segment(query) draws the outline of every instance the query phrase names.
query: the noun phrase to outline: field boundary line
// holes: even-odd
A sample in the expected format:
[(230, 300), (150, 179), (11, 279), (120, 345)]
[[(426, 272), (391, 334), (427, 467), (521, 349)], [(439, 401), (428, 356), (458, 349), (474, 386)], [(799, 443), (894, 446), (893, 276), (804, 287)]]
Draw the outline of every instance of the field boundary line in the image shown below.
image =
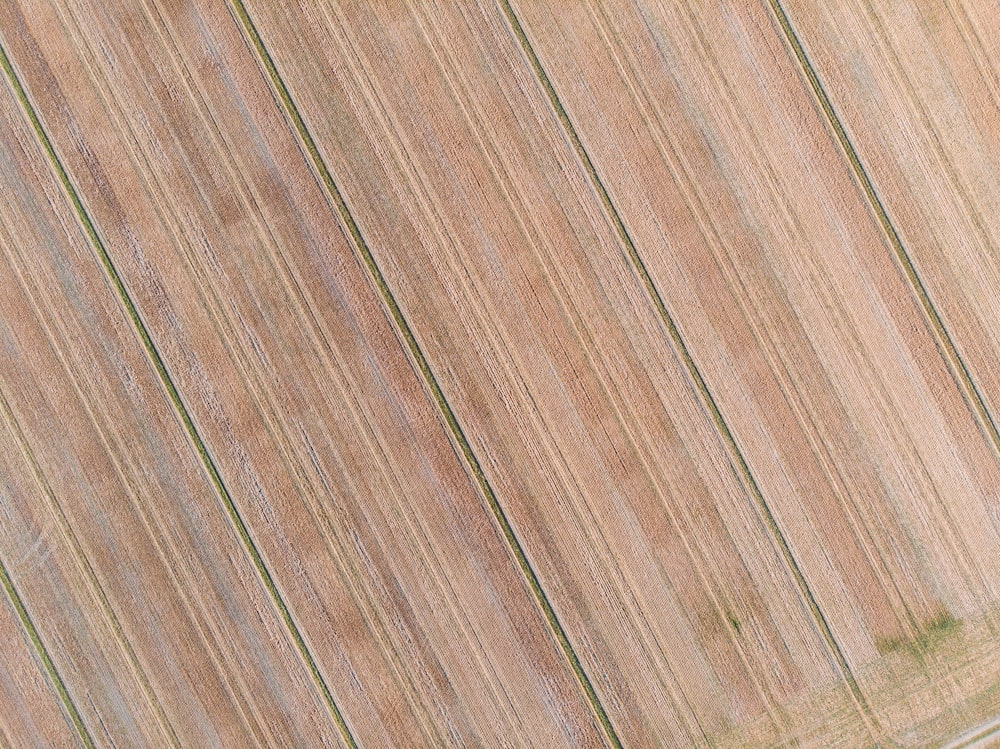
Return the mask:
[(78, 569), (86, 579), (91, 594), (98, 600), (102, 615), (112, 631), (128, 662), (133, 675), (139, 682), (149, 703), (172, 746), (180, 748), (180, 742), (150, 681), (123, 629), (117, 616), (59, 501), (49, 483), (5, 395), (0, 389), (0, 410), (3, 414), (8, 431), (17, 443), (23, 458), (30, 468), (36, 485), (46, 498), (49, 512), (56, 516), (56, 522), (65, 540), (71, 547)]
[(854, 179), (861, 189), (870, 212), (874, 215), (895, 256), (897, 261), (933, 332), (935, 340), (967, 405), (993, 448), (996, 457), (1000, 459), (1000, 432), (966, 364), (945, 325), (869, 176), (805, 50), (780, 0), (767, 0), (768, 5), (812, 92), (851, 169)]
[(427, 386), (471, 474), (488, 504), (522, 573), (545, 617), (608, 741), (617, 749), (621, 749), (622, 745), (598, 696), (552, 606), (503, 508), (495, 494), (469, 442), (415, 337), (378, 264), (316, 144), (242, 0), (228, 0), (260, 62), (264, 72), (300, 140), (318, 178), (346, 229), (399, 333)]
[(84, 745), (88, 749), (94, 749), (95, 745), (91, 736), (40, 636), (11, 578), (4, 562), (0, 559), (0, 581), (10, 602), (14, 609), (23, 628), (28, 635), (37, 653), (67, 712), (72, 723)]
[[(64, 707), (73, 726), (87, 749), (93, 749), (95, 745), (89, 732), (41, 638), (40, 634), (29, 614), (4, 562), (0, 558), (0, 581), (11, 604), (22, 626), (32, 643)], [(14, 418), (2, 393), (0, 393), (0, 408), (4, 413), (7, 422)]]
[(40, 119), (4, 48), (0, 44), (0, 63), (58, 179), (71, 203), (75, 213), (102, 267), (144, 348), (172, 405), (201, 461), (204, 469), (223, 504), (230, 520), (306, 666), (321, 693), (323, 700), (347, 743), (353, 749), (357, 747), (305, 641), (280, 593), (254, 541), (186, 407), (115, 265), (42, 124)]
[(665, 327), (674, 346), (729, 452), (730, 461), (757, 505), (806, 604), (828, 649), (832, 655), (858, 709), (869, 730), (877, 726), (877, 721), (796, 559), (713, 396), (708, 388), (627, 229), (580, 138), (509, 0), (497, 0), (535, 75), (574, 149), (622, 243), (633, 266)]

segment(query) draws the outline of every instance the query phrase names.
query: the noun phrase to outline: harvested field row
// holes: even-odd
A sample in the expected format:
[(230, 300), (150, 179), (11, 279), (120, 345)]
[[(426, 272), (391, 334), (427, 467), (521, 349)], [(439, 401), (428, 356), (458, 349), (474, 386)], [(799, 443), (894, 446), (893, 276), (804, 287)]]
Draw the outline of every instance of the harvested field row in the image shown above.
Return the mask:
[(1000, 162), (1000, 78), (994, 59), (1000, 43), (994, 9), (983, 3), (938, 0), (897, 9), (887, 2), (852, 2), (821, 10), (806, 3), (788, 2), (786, 9), (820, 85), (832, 93), (833, 117), (842, 124), (852, 153), (878, 196), (875, 208), (889, 225), (916, 276), (915, 281), (942, 324), (957, 368), (989, 410), (984, 415), (991, 438), (1000, 446), (995, 417), (1000, 407), (1000, 343), (996, 299), (1000, 289), (1000, 261), (996, 258), (1000, 234), (994, 217), (1000, 204), (1000, 185), (995, 178)]
[[(829, 625), (849, 671), (868, 675), (860, 696), (875, 691), (879, 663), (910, 643), (923, 655), (896, 676), (911, 685), (912, 696), (903, 714), (875, 701), (872, 716), (894, 734), (936, 709), (960, 722), (964, 716), (941, 691), (952, 675), (927, 647), (945, 647), (963, 617), (979, 617), (995, 603), (998, 555), (978, 553), (1000, 543), (986, 496), (998, 480), (996, 456), (969, 408), (876, 221), (871, 216), (766, 6), (718, 7), (696, 14), (692, 7), (581, 3), (552, 14), (546, 3), (513, 4), (587, 150), (721, 410)], [(478, 353), (478, 372), (494, 374), (527, 348), (523, 322), (508, 322), (490, 300), (517, 301), (509, 257), (548, 240), (557, 248), (530, 262), (557, 278), (567, 265), (566, 247), (553, 241), (557, 220), (531, 235), (519, 191), (535, 216), (544, 215), (545, 200), (529, 192), (544, 181), (544, 157), (561, 149), (545, 140), (554, 117), (543, 115), (525, 63), (504, 47), (511, 34), (488, 3), (471, 11), (411, 8), (388, 15), (330, 4), (303, 23), (249, 3), (263, 36), (345, 194), (417, 333), (481, 325), (479, 338), (424, 339), (434, 368), (454, 372), (464, 388), (474, 376), (458, 369), (492, 332), (503, 354)], [(478, 426), (487, 407), (446, 382), (444, 388), (481, 455), (502, 455), (518, 434), (497, 421)], [(538, 377), (537, 394), (510, 420), (524, 425), (554, 400)], [(585, 185), (571, 186), (576, 164), (562, 170), (557, 200), (588, 202)], [(573, 300), (601, 298), (576, 275), (570, 284)], [(377, 164), (390, 188), (372, 189), (372, 164)], [(969, 701), (984, 682), (953, 685)], [(613, 332), (597, 339), (606, 352), (622, 334)], [(414, 247), (429, 248), (417, 263), (406, 264)], [(358, 144), (379, 124), (367, 153)], [(492, 383), (478, 393), (517, 391)], [(735, 696), (719, 713), (739, 714)], [(438, 287), (424, 271), (441, 267)], [(579, 320), (607, 319), (589, 308)], [(586, 495), (588, 479), (566, 493)], [(295, 60), (285, 49), (311, 51)], [(467, 277), (465, 289), (448, 282)], [(500, 464), (524, 464), (519, 455)]]
[(4, 367), (0, 375), (5, 517), (1, 554), (92, 741), (100, 745), (122, 741), (153, 746), (253, 743), (288, 735), (310, 743), (328, 739), (332, 729), (303, 669), (181, 429), (131, 326), (93, 253), (12, 90), (5, 86), (0, 93), (0, 141), (2, 148), (0, 227)]
[(207, 2), (195, 3), (0, 2), (0, 44), (8, 84), (0, 93), (0, 549), (8, 603), (0, 613), (0, 745), (167, 746), (933, 746), (988, 741), (1000, 703), (1000, 653), (995, 646), (1000, 573), (1000, 435), (993, 424), (995, 239), (987, 217), (1000, 189), (991, 178), (1000, 81), (989, 59), (995, 36), (987, 9), (955, 0), (922, 5), (856, 0), (826, 8), (794, 0), (579, 0)]
[[(868, 663), (910, 643), (944, 645), (961, 618), (978, 616), (995, 607), (999, 537), (988, 498), (999, 477), (995, 453), (963, 396), (879, 225), (873, 218), (765, 5), (715, 6), (711, 9), (641, 3), (633, 13), (622, 3), (580, 3), (579, 12), (551, 15), (538, 3), (515, 1), (536, 48), (642, 258), (676, 320), (775, 515), (853, 672), (868, 673)], [(938, 678), (922, 671), (944, 667), (924, 652), (927, 665), (898, 675), (914, 694), (909, 714), (885, 729), (894, 734), (935, 710), (954, 712), (953, 699), (929, 688)], [(868, 697), (874, 714), (889, 723), (882, 704)], [(929, 685), (920, 698), (914, 682)]]
[[(954, 378), (878, 223), (874, 220), (773, 19), (765, 5), (666, 6), (655, 3), (579, 3), (575, 12), (547, 14), (544, 4), (515, 0), (532, 44), (628, 230), (745, 455), (850, 665), (860, 675), (872, 661), (910, 643), (943, 646), (961, 618), (979, 616), (995, 607), (999, 535), (989, 497), (998, 480), (996, 454)], [(932, 685), (940, 678), (920, 671), (948, 668), (926, 652), (917, 673), (898, 673), (914, 694), (909, 713), (884, 727), (894, 734), (936, 710), (964, 719), (936, 687), (917, 697), (914, 681)], [(954, 685), (966, 701), (982, 681)], [(868, 698), (876, 716), (889, 719), (876, 699)]]
[[(0, 609), (0, 663), (4, 664), (0, 672), (0, 746), (9, 747), (20, 745), (34, 747), (72, 747), (78, 742), (71, 711), (58, 695), (55, 678), (47, 668), (43, 656), (32, 639), (37, 632), (27, 615), (18, 592), (14, 589), (5, 565), (1, 563), (0, 575), (6, 599)], [(12, 560), (18, 568), (27, 558), (27, 554)]]
[(4, 36), (39, 114), (160, 351), (218, 469), (347, 724), (350, 739), (364, 745), (416, 746), (483, 742), (486, 736), (532, 728), (523, 741), (546, 747), (600, 745), (594, 717), (489, 512), (464, 470), (429, 397), (297, 146), (225, 3), (202, 4), (198, 11), (140, 3), (124, 11), (86, 2), (57, 4), (41, 10), (7, 6)]
[(432, 366), (553, 602), (624, 743), (700, 743), (760, 714), (770, 716), (775, 737), (787, 729), (781, 707), (800, 693), (838, 684), (836, 669), (766, 527), (643, 290), (501, 11), (486, 3), (459, 7), (321, 5), (300, 19), (252, 2), (247, 5), (286, 83)]

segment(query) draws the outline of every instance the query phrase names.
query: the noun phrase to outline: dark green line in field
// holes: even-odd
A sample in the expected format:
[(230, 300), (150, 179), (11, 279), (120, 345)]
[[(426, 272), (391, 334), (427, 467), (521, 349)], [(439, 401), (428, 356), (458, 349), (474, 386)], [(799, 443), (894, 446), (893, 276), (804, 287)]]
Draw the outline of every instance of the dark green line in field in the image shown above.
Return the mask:
[(108, 598), (101, 586), (92, 565), (81, 547), (59, 502), (32, 450), (27, 438), (2, 392), (0, 392), (0, 408), (7, 422), (8, 429), (21, 449), (22, 457), (27, 464), (37, 484), (45, 495), (50, 511), (57, 516), (57, 520), (95, 594), (100, 600), (103, 612), (128, 659), (153, 709), (170, 739), (171, 746), (180, 747), (179, 740), (137, 657), (131, 644), (128, 640)]
[(756, 503), (772, 534), (810, 612), (852, 695), (867, 716), (871, 716), (871, 711), (841, 648), (836, 639), (767, 501), (763, 495), (732, 433), (685, 343), (623, 221), (551, 82), (508, 0), (498, 0), (525, 54), (593, 185), (624, 246), (633, 265), (668, 332), (670, 338), (728, 450), (734, 466)]
[(66, 710), (73, 725), (85, 747), (93, 749), (95, 745), (65, 685), (16, 589), (4, 563), (0, 560), (0, 581), (24, 629), (28, 635), (40, 659)]
[(172, 404), (201, 460), (202, 464), (255, 568), (336, 723), (351, 747), (356, 746), (310, 651), (278, 589), (255, 543), (185, 405), (126, 287), (66, 171), (4, 49), (0, 45), (0, 60), (8, 79), (18, 98), (72, 206), (85, 233), (134, 328)]
[(514, 557), (601, 726), (612, 745), (618, 749), (622, 746), (601, 703), (514, 530), (491, 486), (410, 327), (386, 280), (316, 145), (303, 119), (244, 5), (242, 0), (230, 0), (244, 28), (320, 179), (350, 235), (402, 338), (433, 396), (437, 406), (504, 535)]
[(829, 125), (850, 165), (856, 181), (861, 188), (869, 208), (879, 223), (935, 335), (936, 344), (946, 360), (968, 406), (996, 452), (1000, 457), (1000, 432), (977, 386), (933, 302), (880, 198), (824, 88), (779, 0), (768, 0), (769, 5), (801, 69), (822, 110)]

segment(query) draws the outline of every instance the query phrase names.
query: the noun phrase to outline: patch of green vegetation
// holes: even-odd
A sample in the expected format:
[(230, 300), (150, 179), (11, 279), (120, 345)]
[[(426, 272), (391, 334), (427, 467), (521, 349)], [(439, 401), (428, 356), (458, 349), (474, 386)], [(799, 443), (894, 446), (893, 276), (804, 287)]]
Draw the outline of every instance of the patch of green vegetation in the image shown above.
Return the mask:
[(876, 648), (880, 655), (887, 655), (897, 651), (905, 647), (907, 643), (906, 639), (901, 636), (894, 635), (889, 637), (882, 637), (876, 638)]
[(731, 612), (727, 612), (727, 617), (729, 622), (736, 634), (739, 634), (741, 629), (741, 624), (738, 618)]
[(895, 635), (876, 639), (876, 648), (881, 655), (887, 655), (894, 652), (905, 651), (916, 657), (926, 652), (960, 627), (961, 621), (947, 612), (942, 612), (936, 616), (923, 622), (921, 629), (913, 639), (899, 635)]
[(955, 629), (960, 625), (960, 621), (947, 612), (944, 612), (925, 623), (924, 631), (928, 634), (943, 634)]

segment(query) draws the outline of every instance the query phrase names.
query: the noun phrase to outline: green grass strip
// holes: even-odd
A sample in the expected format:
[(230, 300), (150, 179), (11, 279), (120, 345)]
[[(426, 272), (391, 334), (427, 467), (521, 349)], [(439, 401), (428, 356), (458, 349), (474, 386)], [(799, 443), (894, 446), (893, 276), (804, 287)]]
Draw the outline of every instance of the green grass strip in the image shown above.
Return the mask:
[(5, 565), (0, 560), (0, 581), (22, 625), (32, 642), (44, 667), (56, 690), (75, 729), (79, 735), (83, 745), (89, 749), (93, 749), (95, 744), (88, 730), (46, 648), (19, 594), (16, 589)]
[(68, 520), (29, 444), (27, 438), (2, 392), (0, 392), (0, 409), (7, 422), (8, 429), (20, 447), (21, 453), (39, 487), (45, 495), (50, 511), (55, 514), (62, 531), (91, 586), (94, 594), (99, 598), (102, 610), (144, 691), (151, 706), (174, 747), (179, 747), (180, 742), (153, 689), (101, 585), (91, 564), (74, 533)]
[(413, 359), (417, 365), (444, 419), (470, 470), (498, 523), (517, 563), (574, 673), (596, 717), (612, 746), (621, 749), (622, 745), (601, 702), (521, 545), (507, 516), (488, 481), (474, 452), (428, 363), (416, 339), (328, 168), (242, 1), (230, 0), (308, 155), (365, 265)]
[(967, 404), (998, 455), (1000, 455), (1000, 432), (980, 392), (921, 279), (849, 137), (779, 0), (768, 0), (771, 9), (798, 63), (824, 114), (826, 119), (850, 165), (856, 181), (864, 194), (870, 210), (880, 225), (935, 335), (936, 344), (946, 360)]
[(835, 660), (843, 679), (866, 719), (874, 720), (870, 708), (849, 664), (828, 623), (768, 503), (758, 485), (732, 433), (685, 343), (624, 223), (551, 82), (508, 0), (498, 0), (526, 56), (575, 150), (620, 238), (634, 267), (668, 332), (670, 338), (728, 450), (732, 461), (746, 487), (756, 503), (809, 610), (829, 651)]
[(51, 142), (5, 50), (0, 45), (0, 62), (57, 176), (73, 206), (79, 221), (132, 324), (171, 402), (202, 462), (204, 469), (217, 493), (240, 539), (251, 559), (280, 616), (322, 696), (324, 701), (346, 742), (353, 749), (357, 746), (311, 653), (276, 585), (188, 411), (128, 291)]

